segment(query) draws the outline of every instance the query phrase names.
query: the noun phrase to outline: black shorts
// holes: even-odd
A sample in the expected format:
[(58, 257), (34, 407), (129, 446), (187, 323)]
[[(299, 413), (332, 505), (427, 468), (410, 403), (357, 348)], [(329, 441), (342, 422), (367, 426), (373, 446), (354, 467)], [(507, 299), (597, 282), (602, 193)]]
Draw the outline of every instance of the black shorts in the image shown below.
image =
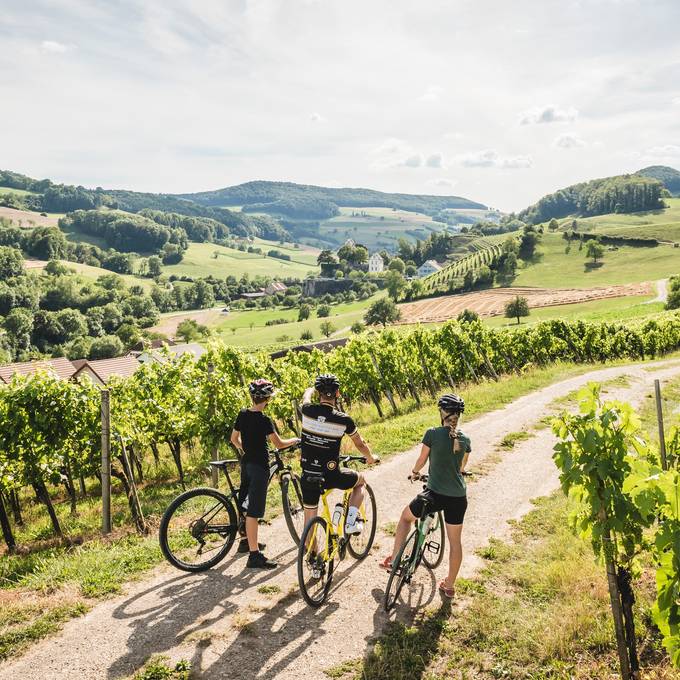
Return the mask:
[(434, 512), (443, 511), (445, 524), (458, 525), (463, 524), (463, 520), (467, 509), (467, 500), (466, 496), (457, 497), (440, 494), (430, 489), (426, 489), (420, 494), (409, 504), (409, 508), (413, 515), (417, 517), (421, 517), (425, 509), (428, 512)]
[[(346, 490), (354, 488), (358, 481), (359, 475), (356, 471), (344, 469), (336, 469), (324, 472), (323, 490), (335, 489)], [(311, 481), (307, 479), (303, 470), (301, 481), (301, 487), (303, 499), (303, 506), (310, 508), (314, 508), (318, 506), (319, 501), (322, 491), (321, 486), (318, 481)]]
[(254, 463), (241, 463), (241, 484), (238, 497), (239, 507), (247, 515), (245, 516), (259, 519), (263, 517), (265, 513), (267, 492), (269, 480), (269, 469)]

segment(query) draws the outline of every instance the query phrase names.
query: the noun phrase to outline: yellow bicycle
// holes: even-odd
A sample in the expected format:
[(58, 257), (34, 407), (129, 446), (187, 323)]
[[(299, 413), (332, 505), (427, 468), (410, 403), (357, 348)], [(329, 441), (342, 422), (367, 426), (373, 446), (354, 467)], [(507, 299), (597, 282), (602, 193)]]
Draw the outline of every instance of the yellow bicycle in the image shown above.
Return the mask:
[[(343, 560), (347, 551), (357, 560), (364, 559), (369, 553), (373, 543), (376, 531), (376, 504), (374, 492), (366, 482), (364, 499), (359, 509), (360, 517), (364, 524), (361, 534), (345, 535), (344, 530), (352, 489), (344, 492), (340, 517), (334, 524), (327, 498), (333, 489), (323, 490), (323, 474), (305, 475), (308, 480), (318, 481), (322, 491), (321, 499), (322, 505), (321, 513), (309, 521), (304, 528), (299, 545), (297, 563), (298, 580), (303, 598), (311, 607), (319, 607), (327, 598), (332, 582), (335, 559)], [(363, 456), (342, 456), (339, 461), (344, 465), (353, 462), (367, 462)]]

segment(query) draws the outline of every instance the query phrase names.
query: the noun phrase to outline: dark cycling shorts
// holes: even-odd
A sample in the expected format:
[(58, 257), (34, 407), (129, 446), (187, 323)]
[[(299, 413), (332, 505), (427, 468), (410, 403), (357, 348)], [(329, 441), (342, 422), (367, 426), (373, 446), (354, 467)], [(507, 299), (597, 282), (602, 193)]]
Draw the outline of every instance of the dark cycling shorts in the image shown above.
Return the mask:
[[(343, 469), (324, 472), (323, 490), (334, 489), (347, 490), (355, 487), (359, 479), (359, 475), (356, 471)], [(318, 506), (320, 496), (322, 492), (318, 481), (311, 481), (307, 480), (303, 470), (301, 481), (301, 487), (303, 499), (303, 506), (310, 508), (314, 508)]]
[(244, 503), (248, 502), (245, 511), (246, 517), (259, 518), (264, 517), (266, 504), (267, 491), (269, 480), (269, 470), (255, 463), (241, 463), (241, 485), (238, 498), (240, 508), (243, 510)]
[(466, 496), (457, 497), (440, 494), (430, 489), (426, 489), (421, 493), (409, 504), (409, 508), (413, 515), (420, 518), (427, 503), (427, 512), (434, 512), (443, 511), (445, 522), (446, 524), (457, 525), (463, 524), (463, 520), (467, 509), (467, 500)]

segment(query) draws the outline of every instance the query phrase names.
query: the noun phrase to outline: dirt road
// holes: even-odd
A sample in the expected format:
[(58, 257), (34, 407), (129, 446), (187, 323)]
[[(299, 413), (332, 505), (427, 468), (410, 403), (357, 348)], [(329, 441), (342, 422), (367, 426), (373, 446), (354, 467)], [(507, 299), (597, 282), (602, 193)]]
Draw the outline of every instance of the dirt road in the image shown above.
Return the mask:
[[(97, 606), (85, 616), (67, 623), (61, 634), (38, 644), (20, 659), (0, 665), (0, 680), (55, 680), (69, 677), (90, 679), (121, 678), (137, 670), (152, 653), (165, 653), (173, 660), (190, 659), (196, 678), (249, 680), (256, 679), (325, 680), (324, 670), (344, 660), (362, 657), (388, 621), (381, 606), (386, 574), (377, 567), (378, 557), (388, 552), (392, 539), (379, 531), (374, 553), (358, 564), (349, 557), (339, 565), (328, 603), (316, 611), (304, 605), (297, 592), (294, 549), (281, 518), (261, 532), (282, 568), (266, 573), (244, 571), (245, 557), (232, 555), (215, 570), (201, 575), (185, 575), (163, 565), (144, 581), (129, 586), (125, 594)], [(519, 399), (506, 407), (462, 424), (473, 443), (473, 468), (483, 462), (487, 473), (474, 479), (469, 488), (469, 506), (463, 537), (466, 554), (461, 575), (470, 577), (480, 564), (473, 552), (487, 543), (490, 537), (505, 538), (509, 533), (508, 520), (519, 518), (532, 507), (529, 499), (549, 493), (558, 486), (557, 472), (551, 459), (553, 436), (548, 428), (532, 430), (532, 426), (555, 408), (552, 402), (593, 380), (608, 381), (621, 376), (629, 376), (629, 387), (609, 387), (608, 396), (640, 402), (650, 393), (653, 380), (680, 375), (680, 360), (647, 364), (659, 369), (649, 373), (641, 366), (602, 369), (557, 383)], [(378, 527), (397, 520), (402, 508), (420, 489), (406, 482), (417, 449), (410, 450), (366, 473), (378, 497)], [(434, 575), (423, 568), (394, 616), (408, 621), (415, 608), (439, 601), (436, 585), (445, 572), (442, 565)], [(516, 445), (512, 451), (500, 453), (497, 447), (505, 433), (531, 430), (534, 436)], [(261, 586), (277, 586), (279, 591), (268, 595), (259, 590)]]

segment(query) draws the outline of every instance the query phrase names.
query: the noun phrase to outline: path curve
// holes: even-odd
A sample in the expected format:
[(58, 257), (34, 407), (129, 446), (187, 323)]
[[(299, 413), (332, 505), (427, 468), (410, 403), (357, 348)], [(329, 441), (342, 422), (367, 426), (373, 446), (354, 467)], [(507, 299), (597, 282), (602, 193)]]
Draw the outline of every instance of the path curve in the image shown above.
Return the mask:
[(660, 302), (666, 303), (668, 296), (668, 279), (661, 279), (657, 281), (656, 280), (657, 296), (652, 299), (645, 302), (645, 304)]
[[(318, 680), (327, 678), (324, 670), (342, 661), (362, 657), (388, 621), (381, 602), (386, 577), (376, 562), (389, 549), (392, 539), (379, 531), (373, 554), (359, 564), (348, 558), (339, 565), (328, 603), (316, 611), (304, 605), (297, 591), (294, 550), (281, 517), (261, 531), (271, 547), (267, 550), (283, 567), (268, 573), (243, 571), (245, 556), (231, 556), (219, 567), (205, 574), (187, 575), (162, 565), (143, 581), (127, 586), (124, 594), (100, 604), (83, 617), (69, 621), (59, 635), (40, 642), (19, 659), (0, 665), (0, 680), (60, 680), (65, 677), (101, 679), (126, 677), (139, 669), (152, 653), (164, 653), (174, 661), (184, 658), (191, 661), (195, 678), (215, 679)], [(493, 537), (508, 538), (510, 530), (508, 520), (518, 519), (531, 508), (531, 499), (552, 492), (558, 485), (557, 471), (551, 459), (553, 436), (548, 428), (538, 429), (531, 438), (516, 445), (513, 450), (499, 455), (497, 445), (506, 433), (527, 430), (556, 408), (550, 403), (593, 380), (606, 381), (627, 375), (630, 386), (607, 389), (609, 396), (640, 403), (651, 391), (654, 378), (663, 380), (680, 375), (680, 360), (600, 369), (553, 384), (517, 400), (506, 407), (466, 422), (464, 428), (473, 440), (473, 467), (486, 466), (488, 474), (474, 479), (469, 488), (469, 507), (463, 536), (465, 555), (461, 576), (471, 577), (482, 561), (473, 554)], [(402, 508), (419, 489), (405, 481), (417, 454), (415, 447), (368, 471), (367, 478), (377, 492), (379, 525), (396, 521)], [(394, 616), (409, 621), (416, 607), (440, 601), (435, 587), (444, 570), (441, 566), (434, 576), (423, 568)], [(280, 591), (270, 596), (257, 591), (261, 585), (277, 585)], [(656, 368), (651, 373), (644, 366)]]

